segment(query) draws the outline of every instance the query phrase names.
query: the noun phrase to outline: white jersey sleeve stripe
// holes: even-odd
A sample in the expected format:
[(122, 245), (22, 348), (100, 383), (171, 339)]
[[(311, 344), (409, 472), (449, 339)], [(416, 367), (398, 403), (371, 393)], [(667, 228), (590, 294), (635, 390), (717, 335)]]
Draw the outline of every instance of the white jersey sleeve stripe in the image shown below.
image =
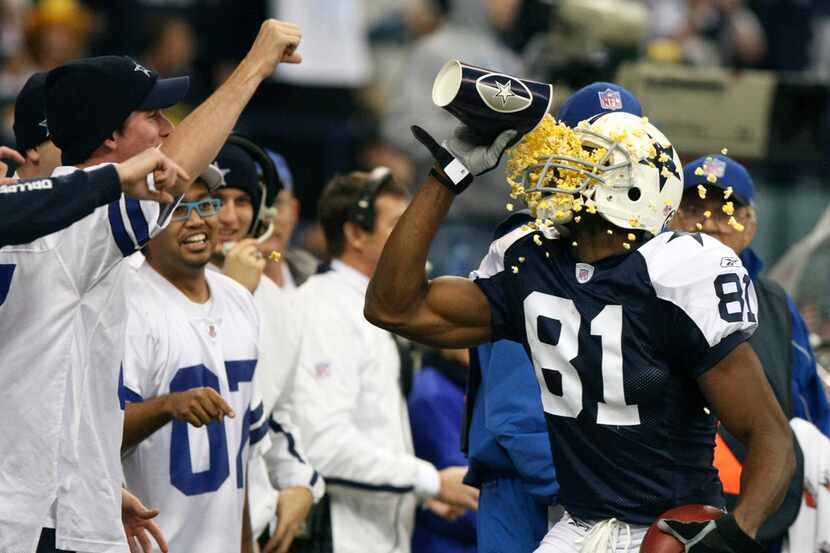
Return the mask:
[(127, 198), (125, 204), (126, 210), (138, 247), (143, 246), (150, 238), (148, 224), (140, 204), (138, 200), (131, 198)]
[(258, 443), (268, 434), (268, 428), (267, 421), (264, 415), (264, 407), (261, 401), (258, 406), (249, 412), (250, 436), (250, 443), (253, 445)]
[(108, 216), (110, 225), (114, 239), (119, 249), (124, 257), (131, 255), (135, 249), (135, 245), (127, 231), (121, 209), (121, 201), (109, 203), (108, 210)]
[(268, 419), (268, 424), (273, 431), (279, 434), (284, 434), (286, 438), (288, 451), (296, 460), (303, 464), (307, 464), (297, 450), (293, 435), (285, 430), (273, 416)]

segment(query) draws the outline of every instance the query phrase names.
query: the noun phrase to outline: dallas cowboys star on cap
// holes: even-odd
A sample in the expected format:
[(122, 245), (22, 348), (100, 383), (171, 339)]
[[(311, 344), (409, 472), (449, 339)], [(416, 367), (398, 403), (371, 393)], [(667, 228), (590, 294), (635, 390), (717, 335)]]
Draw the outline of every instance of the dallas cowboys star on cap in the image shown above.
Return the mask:
[(74, 165), (85, 161), (109, 137), (119, 128), (133, 111), (149, 111), (169, 107), (182, 100), (189, 88), (189, 77), (160, 79), (158, 73), (126, 56), (101, 56), (72, 61), (49, 72), (46, 80), (47, 92), (47, 107), (46, 112), (53, 141), (62, 151), (62, 162), (67, 165)]
[(13, 127), (17, 149), (24, 157), (27, 150), (35, 148), (50, 138), (46, 112), (46, 73), (35, 73), (26, 82), (17, 97), (14, 108), (14, 122)]

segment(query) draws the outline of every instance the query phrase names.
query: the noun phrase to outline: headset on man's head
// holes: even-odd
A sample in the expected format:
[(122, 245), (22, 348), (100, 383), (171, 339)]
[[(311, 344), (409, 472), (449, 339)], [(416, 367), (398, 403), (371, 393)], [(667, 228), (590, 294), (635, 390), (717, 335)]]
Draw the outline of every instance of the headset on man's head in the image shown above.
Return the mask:
[(255, 211), (249, 232), (252, 237), (257, 238), (262, 242), (268, 239), (273, 232), (272, 220), (276, 214), (276, 210), (273, 206), (279, 193), (283, 189), (283, 185), (273, 161), (264, 149), (245, 136), (238, 133), (230, 133), (227, 143), (233, 144), (243, 149), (255, 162), (261, 170), (261, 179), (259, 183), (260, 191), (260, 198), (259, 205), (255, 207)]
[(348, 216), (348, 220), (366, 230), (371, 231), (374, 227), (376, 212), (374, 203), (380, 189), (385, 185), (392, 181), (393, 177), (389, 168), (384, 166), (379, 166), (370, 171), (367, 187), (361, 195), (356, 203), (350, 210)]

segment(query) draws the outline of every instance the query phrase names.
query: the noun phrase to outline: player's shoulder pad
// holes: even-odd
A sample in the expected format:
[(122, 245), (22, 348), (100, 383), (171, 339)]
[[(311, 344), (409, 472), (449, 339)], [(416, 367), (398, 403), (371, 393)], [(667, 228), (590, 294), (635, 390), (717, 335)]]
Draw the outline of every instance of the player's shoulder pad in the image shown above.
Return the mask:
[(487, 253), (482, 260), (478, 268), (470, 273), (470, 278), (474, 280), (480, 278), (488, 278), (504, 270), (504, 260), (505, 256), (510, 249), (514, 247), (521, 247), (522, 241), (536, 231), (524, 224), (508, 231), (508, 232), (491, 243)]
[(512, 213), (500, 222), (497, 226), (493, 234), (493, 241), (497, 240), (514, 230), (535, 221), (529, 209), (525, 209)]
[(651, 282), (656, 286), (679, 287), (684, 283), (706, 279), (730, 270), (745, 271), (741, 260), (733, 250), (716, 239), (706, 234), (669, 231), (659, 234), (638, 249), (637, 252), (644, 258)]

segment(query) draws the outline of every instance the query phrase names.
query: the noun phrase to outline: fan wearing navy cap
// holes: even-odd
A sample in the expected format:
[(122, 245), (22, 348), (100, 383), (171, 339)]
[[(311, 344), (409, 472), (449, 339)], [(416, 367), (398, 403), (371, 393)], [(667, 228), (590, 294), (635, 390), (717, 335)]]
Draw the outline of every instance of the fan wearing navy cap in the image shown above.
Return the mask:
[[(819, 376), (806, 325), (793, 299), (775, 282), (761, 275), (763, 263), (750, 246), (757, 230), (757, 219), (754, 203), (755, 190), (752, 178), (743, 165), (727, 156), (714, 154), (701, 157), (687, 165), (684, 171), (684, 195), (673, 226), (692, 232), (702, 231), (716, 238), (734, 250), (739, 257), (724, 262), (744, 265), (755, 287), (758, 305), (752, 307), (762, 314), (757, 330), (749, 341), (761, 361), (766, 376), (787, 418), (797, 417), (810, 421), (826, 435), (830, 433), (830, 408)], [(739, 493), (743, 462), (746, 456), (745, 448), (721, 425), (718, 432), (715, 463), (718, 467), (729, 507), (733, 507)], [(798, 511), (801, 486), (799, 479), (792, 502), (786, 502), (761, 533), (770, 548), (778, 546)]]
[[(250, 151), (234, 143), (228, 143), (221, 149), (215, 165), (223, 175), (223, 185), (212, 194), (222, 200), (223, 206), (217, 218), (219, 240), (212, 260), (223, 272), (251, 291), (260, 316), (259, 364), (253, 380), (262, 397), (264, 409), (269, 422), (272, 447), (263, 458), (252, 459), (250, 465), (249, 496), (253, 531), (264, 551), (287, 551), (308, 514), (313, 502), (319, 500), (324, 492), (323, 480), (306, 458), (301, 436), (290, 414), (290, 391), (297, 361), (300, 330), (291, 314), (290, 301), (274, 282), (262, 273), (267, 261), (261, 252), (257, 234), (274, 223), (268, 198), (274, 199), (278, 195), (282, 180), (278, 172), (265, 170), (267, 153), (259, 148), (260, 160), (255, 160)], [(251, 149), (259, 147), (246, 140)], [(274, 232), (273, 226), (261, 236)]]
[[(546, 425), (533, 366), (521, 344), (508, 340), (480, 345), (471, 356), (471, 375), (469, 381), (466, 419), (468, 423), (467, 442), (470, 470), (465, 482), (480, 488), (477, 532), (479, 553), (494, 553), (506, 551), (532, 551), (548, 531), (548, 506), (556, 503), (559, 486), (552, 460)], [(619, 110), (642, 116), (641, 104), (628, 90), (613, 83), (597, 82), (580, 89), (565, 100), (559, 111), (558, 119), (571, 127), (598, 114)], [(503, 263), (503, 253), (511, 243), (524, 234), (520, 227), (533, 219), (527, 212), (519, 212), (510, 216), (497, 227), (490, 249), (475, 274), (485, 274), (498, 262)]]
[[(169, 188), (169, 203), (133, 200), (117, 194), (107, 204), (63, 230), (22, 246), (8, 246), (0, 250), (0, 334), (3, 338), (4, 370), (0, 375), (0, 450), (4, 451), (0, 465), (0, 551), (33, 551), (42, 535), (40, 551), (120, 552), (152, 549), (145, 529), (152, 528), (163, 552), (167, 546), (150, 519), (156, 515), (122, 489), (120, 453), (124, 406), (121, 364), (125, 333), (126, 265), (120, 262), (165, 227), (176, 204), (173, 199), (182, 195), (213, 159), (260, 83), (272, 74), (280, 62), (299, 63), (300, 30), (294, 25), (270, 19), (264, 22), (250, 50), (224, 84), (175, 129), (159, 110), (180, 101), (188, 88), (188, 78), (160, 79), (157, 73), (127, 57), (109, 56), (76, 60), (51, 71), (47, 77), (47, 118), (52, 140), (61, 150), (63, 165), (53, 175), (62, 175), (80, 168), (95, 175), (94, 167), (120, 162), (157, 146), (191, 177)], [(112, 173), (113, 167), (97, 169)]]

